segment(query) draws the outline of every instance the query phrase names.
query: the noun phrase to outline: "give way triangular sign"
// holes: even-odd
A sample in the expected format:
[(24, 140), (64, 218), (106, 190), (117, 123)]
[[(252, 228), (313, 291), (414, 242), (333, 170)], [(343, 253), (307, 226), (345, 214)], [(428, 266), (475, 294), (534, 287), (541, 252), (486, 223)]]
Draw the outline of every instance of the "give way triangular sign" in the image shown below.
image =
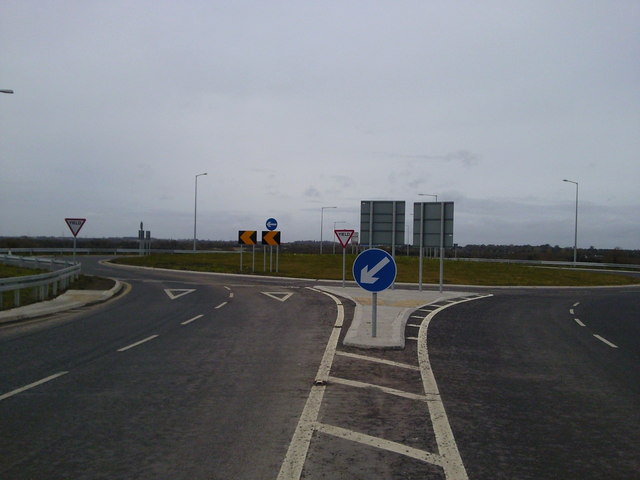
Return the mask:
[(84, 218), (65, 218), (65, 222), (66, 222), (74, 237), (76, 237), (82, 227), (86, 221), (86, 219)]
[(355, 230), (351, 229), (336, 229), (334, 231), (343, 248), (346, 248), (349, 242), (353, 236), (355, 232)]

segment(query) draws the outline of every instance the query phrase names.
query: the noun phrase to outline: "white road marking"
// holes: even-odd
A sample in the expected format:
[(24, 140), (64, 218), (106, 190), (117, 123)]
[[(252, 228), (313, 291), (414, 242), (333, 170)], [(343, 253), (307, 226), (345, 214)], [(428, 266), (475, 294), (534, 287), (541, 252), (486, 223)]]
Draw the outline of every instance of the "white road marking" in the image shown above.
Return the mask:
[(234, 298), (234, 293), (232, 292), (229, 293), (229, 298)]
[(197, 290), (194, 289), (164, 289), (165, 293), (168, 295), (171, 300), (174, 300), (188, 294), (193, 292)]
[(585, 327), (585, 325), (580, 319), (576, 318), (574, 318), (574, 320), (579, 326), (584, 327)]
[[(299, 480), (301, 475), (313, 433), (317, 425), (317, 420), (331, 366), (335, 354), (341, 328), (333, 328), (317, 373), (315, 383), (312, 387), (285, 457), (278, 475), (277, 480)], [(336, 297), (326, 292), (319, 292), (332, 298), (336, 304), (338, 309), (336, 321), (333, 327), (341, 327), (344, 319), (344, 308), (342, 302)]]
[(574, 309), (573, 308), (569, 310), (569, 313), (572, 315), (574, 315)]
[(0, 396), (0, 401), (4, 400), (25, 391), (45, 383), (68, 373), (70, 373), (66, 371), (61, 372), (57, 373), (50, 376), (37, 381), (4, 394)]
[(363, 355), (340, 351), (336, 351), (336, 355), (358, 359), (373, 362), (384, 364), (407, 369), (419, 371), (421, 369), (417, 366), (404, 363), (396, 362), (380, 358), (372, 357)]
[(339, 384), (352, 387), (365, 389), (369, 388), (381, 391), (381, 392), (404, 398), (426, 402), (428, 400), (427, 396), (399, 390), (384, 386), (336, 377), (329, 376), (329, 381), (332, 383)]
[(122, 348), (121, 348), (116, 351), (120, 352), (123, 352), (130, 349), (140, 345), (153, 339), (159, 336), (160, 335), (153, 335), (144, 339)]
[(183, 322), (181, 322), (181, 325), (186, 325), (204, 316), (205, 315), (201, 314)]
[(290, 298), (293, 294), (294, 293), (288, 292), (260, 292), (263, 294), (278, 301), (283, 302)]
[(461, 300), (456, 302), (439, 307), (427, 316), (421, 326), (418, 337), (418, 358), (422, 376), (424, 391), (428, 398), (427, 403), (439, 453), (444, 461), (442, 465), (446, 479), (467, 480), (468, 476), (463, 463), (444, 408), (430, 363), (427, 347), (427, 331), (430, 322), (437, 313), (450, 306), (492, 296), (486, 295)]
[(215, 307), (214, 309), (219, 309), (225, 306), (228, 302), (224, 301), (226, 302), (223, 302)]
[(444, 467), (445, 459), (438, 455), (414, 448), (406, 445), (346, 429), (317, 422), (316, 429), (320, 432), (373, 447), (389, 451), (410, 457), (425, 462), (437, 465)]
[(573, 304), (573, 307), (577, 307), (580, 303), (581, 302), (577, 302)]
[(411, 340), (416, 341), (419, 339), (416, 337), (406, 337), (406, 340)]
[(601, 336), (600, 335), (594, 334), (593, 336), (604, 343), (613, 348), (619, 348), (619, 347)]

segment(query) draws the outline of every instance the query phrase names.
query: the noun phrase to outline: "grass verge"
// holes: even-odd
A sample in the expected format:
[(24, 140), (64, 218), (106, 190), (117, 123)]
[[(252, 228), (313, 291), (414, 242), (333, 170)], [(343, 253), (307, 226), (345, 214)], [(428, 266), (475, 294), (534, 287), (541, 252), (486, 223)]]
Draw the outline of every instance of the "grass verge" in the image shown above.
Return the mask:
[[(251, 252), (244, 252), (242, 269), (240, 265), (240, 255), (236, 253), (192, 254), (159, 254), (135, 257), (120, 257), (112, 261), (122, 264), (193, 271), (227, 273), (246, 273), (259, 275), (298, 278), (342, 280), (342, 254), (326, 254), (322, 255), (279, 253), (276, 271), (276, 254), (271, 255), (256, 251), (255, 258), (255, 271), (252, 271), (253, 258)], [(488, 286), (595, 286), (640, 284), (640, 279), (629, 275), (609, 273), (593, 272), (570, 268), (551, 268), (515, 264), (457, 261), (445, 261), (444, 272), (444, 283), (449, 284)], [(419, 261), (417, 257), (409, 257), (397, 256), (396, 260), (398, 271), (396, 281), (402, 283), (418, 283)], [(423, 263), (423, 283), (439, 283), (439, 260), (427, 259)], [(346, 281), (353, 281), (351, 267), (355, 259), (356, 255), (346, 255)]]

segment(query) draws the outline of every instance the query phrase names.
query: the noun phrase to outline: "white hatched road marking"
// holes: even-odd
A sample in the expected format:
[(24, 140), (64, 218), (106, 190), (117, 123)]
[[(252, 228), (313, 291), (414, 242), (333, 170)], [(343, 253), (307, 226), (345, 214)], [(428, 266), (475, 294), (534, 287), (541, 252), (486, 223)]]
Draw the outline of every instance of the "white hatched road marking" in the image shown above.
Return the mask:
[(374, 357), (351, 353), (348, 352), (336, 351), (336, 355), (374, 362), (398, 367), (413, 370), (420, 371), (418, 366), (402, 363)]
[(585, 325), (580, 319), (576, 318), (574, 318), (574, 320), (579, 326), (584, 327), (585, 327)]
[[(300, 418), (279, 473), (277, 480), (299, 480), (301, 475), (314, 431), (317, 431), (374, 447), (398, 453), (443, 467), (445, 479), (469, 480), (454, 439), (430, 365), (426, 344), (427, 327), (430, 321), (438, 312), (452, 305), (493, 296), (485, 295), (455, 301), (438, 307), (425, 318), (419, 332), (418, 356), (419, 368), (423, 381), (424, 396), (377, 385), (334, 377), (329, 375), (335, 354), (362, 360), (393, 364), (398, 367), (408, 368), (413, 366), (360, 355), (336, 351), (340, 329), (334, 328), (327, 345), (316, 378)], [(409, 446), (326, 424), (317, 421), (324, 394), (328, 381), (357, 388), (374, 388), (386, 393), (425, 402), (428, 407), (438, 447), (438, 453), (426, 452)], [(337, 297), (325, 292), (320, 292), (334, 299), (338, 307), (338, 317), (334, 327), (342, 327), (344, 311), (342, 303)]]
[(378, 385), (346, 379), (330, 376), (329, 381), (333, 383), (364, 389), (370, 388), (382, 391), (382, 392), (396, 396), (413, 400), (423, 401), (427, 402), (428, 398), (424, 395), (416, 394)]
[(341, 328), (335, 327), (342, 327), (344, 316), (344, 306), (338, 298), (326, 292), (319, 292), (332, 298), (336, 304), (338, 309), (336, 321), (318, 370), (315, 383), (312, 387), (280, 470), (277, 479), (282, 480), (296, 480), (300, 478), (313, 433), (315, 429), (320, 408), (326, 387), (326, 383), (338, 342)]
[(444, 459), (437, 455), (399, 443), (372, 436), (331, 425), (320, 423), (316, 423), (316, 429), (323, 433), (366, 445), (408, 456), (428, 463), (443, 466)]

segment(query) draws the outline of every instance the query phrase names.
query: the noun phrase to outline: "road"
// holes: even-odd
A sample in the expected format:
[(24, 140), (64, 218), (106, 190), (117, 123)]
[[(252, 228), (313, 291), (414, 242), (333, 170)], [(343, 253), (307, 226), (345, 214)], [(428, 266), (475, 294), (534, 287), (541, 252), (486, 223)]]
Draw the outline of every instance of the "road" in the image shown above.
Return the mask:
[[(354, 307), (311, 289), (312, 282), (123, 269), (100, 265), (87, 258), (84, 272), (121, 278), (133, 286), (127, 294), (104, 305), (0, 329), (0, 478), (95, 479), (154, 478), (225, 479), (287, 478), (281, 469), (314, 391), (322, 391), (299, 478), (443, 479), (460, 478), (484, 479), (634, 478), (640, 470), (640, 368), (640, 289), (486, 290), (472, 301), (443, 303), (415, 312), (406, 328), (407, 348), (399, 351), (371, 351), (345, 347), (337, 340), (323, 383), (315, 386), (336, 331), (343, 338)], [(430, 402), (442, 401), (465, 468), (448, 477), (433, 454), (441, 447)], [(441, 395), (426, 391), (419, 354), (425, 346)], [(339, 311), (344, 311), (345, 328), (336, 329)], [(422, 346), (418, 328), (428, 340)]]
[(41, 478), (107, 479), (154, 478), (213, 478), (226, 479), (275, 478), (308, 393), (335, 320), (335, 304), (324, 295), (305, 289), (304, 285), (234, 284), (219, 278), (181, 274), (109, 270), (110, 274), (127, 278), (134, 288), (125, 296), (101, 307), (1, 330), (0, 393), (10, 392), (56, 374), (60, 376), (0, 401), (1, 458), (0, 479)]
[(469, 477), (480, 479), (547, 479), (568, 478), (591, 479), (628, 479), (640, 477), (640, 289), (495, 292), (494, 296), (479, 303), (469, 303), (442, 312), (431, 325), (429, 333), (430, 356)]

